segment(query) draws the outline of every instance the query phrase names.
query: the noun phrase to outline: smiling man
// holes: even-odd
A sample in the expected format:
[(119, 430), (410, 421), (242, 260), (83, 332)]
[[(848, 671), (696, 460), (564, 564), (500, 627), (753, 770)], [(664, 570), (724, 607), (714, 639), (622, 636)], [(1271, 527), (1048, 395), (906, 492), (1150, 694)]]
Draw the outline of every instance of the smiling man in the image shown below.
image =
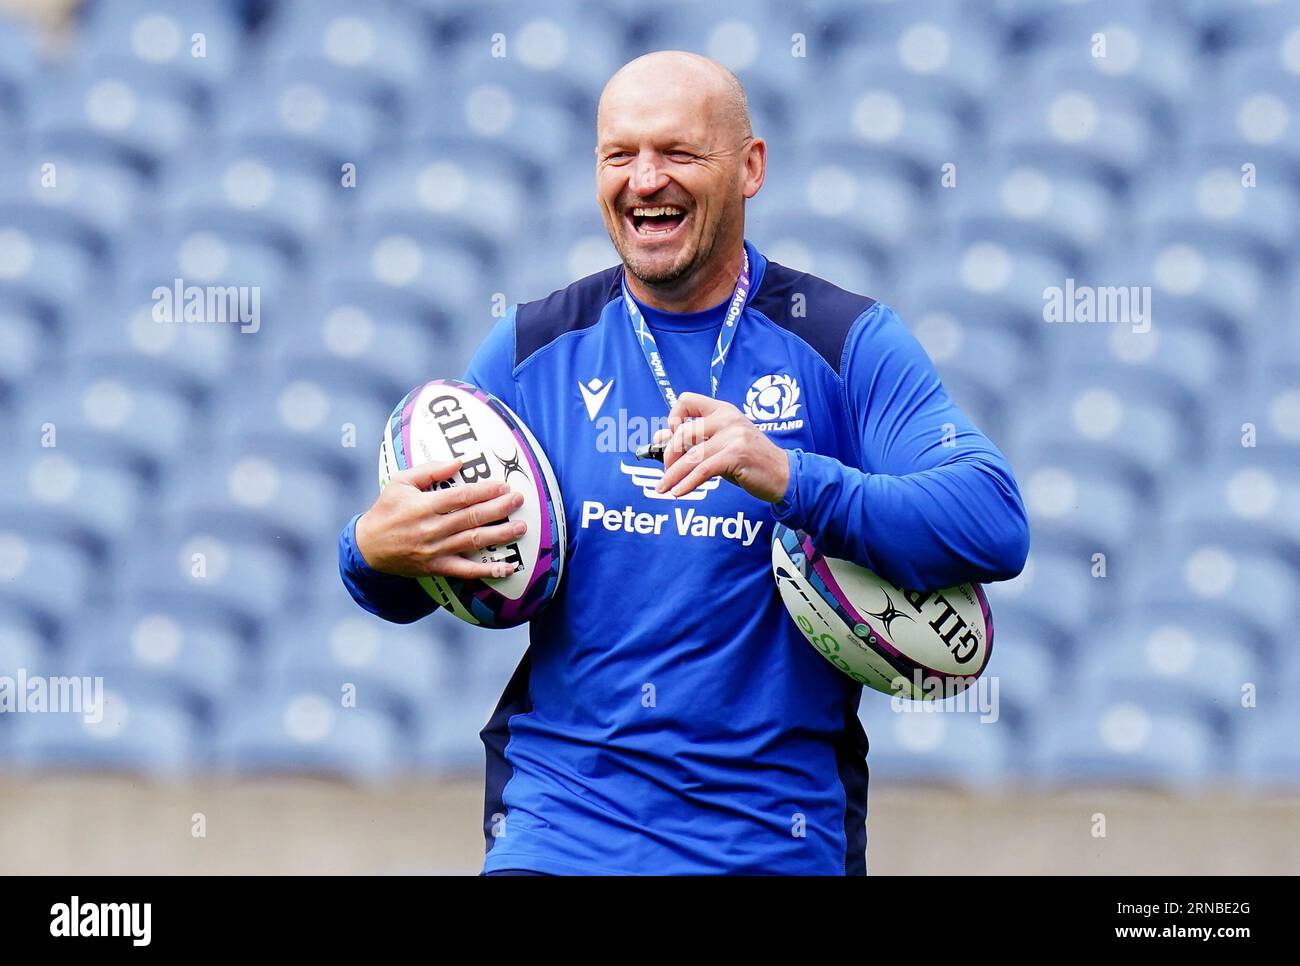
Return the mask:
[[(954, 405), (918, 344), (886, 305), (769, 261), (743, 237), (745, 205), (763, 186), (767, 146), (751, 132), (744, 91), (727, 69), (698, 55), (664, 51), (633, 60), (610, 79), (599, 104), (596, 156), (597, 197), (621, 264), (533, 302), (515, 305), (486, 338), (464, 377), (504, 399), (531, 427), (556, 471), (570, 527), (565, 582), (530, 628), (530, 647), (482, 735), (487, 751), (486, 874), (729, 873), (861, 874), (865, 872), (867, 744), (856, 714), (862, 690), (807, 645), (779, 601), (769, 567), (773, 521), (806, 530), (826, 554), (855, 561), (906, 587), (929, 588), (1011, 578), (1024, 566), (1028, 539), (1022, 500), (1003, 456)], [(346, 528), (339, 543), (342, 578), (361, 606), (392, 620), (414, 621), (435, 605), (409, 576), (422, 573), (465, 575), (465, 560), (447, 551), (506, 538), (497, 492), (421, 493), (452, 468), (435, 466), (411, 471)], [(664, 464), (637, 460), (655, 420)]]

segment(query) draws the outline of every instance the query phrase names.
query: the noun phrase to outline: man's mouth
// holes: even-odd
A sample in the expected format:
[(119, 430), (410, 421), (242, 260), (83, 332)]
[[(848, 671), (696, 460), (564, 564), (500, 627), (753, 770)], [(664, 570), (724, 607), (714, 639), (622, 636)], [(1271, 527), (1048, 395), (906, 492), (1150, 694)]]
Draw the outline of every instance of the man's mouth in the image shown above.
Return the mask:
[(666, 238), (672, 235), (682, 226), (689, 216), (683, 207), (672, 205), (660, 205), (658, 206), (636, 206), (626, 209), (625, 217), (635, 234), (641, 238), (657, 240)]

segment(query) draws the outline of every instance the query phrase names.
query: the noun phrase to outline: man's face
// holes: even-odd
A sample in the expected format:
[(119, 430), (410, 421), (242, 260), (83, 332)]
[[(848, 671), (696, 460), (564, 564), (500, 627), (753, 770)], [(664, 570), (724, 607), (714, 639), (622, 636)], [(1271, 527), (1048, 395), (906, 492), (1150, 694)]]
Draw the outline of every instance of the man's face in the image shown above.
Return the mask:
[(630, 272), (647, 284), (669, 284), (686, 276), (708, 261), (718, 241), (743, 232), (743, 198), (741, 192), (744, 138), (729, 125), (714, 123), (706, 97), (689, 92), (641, 84), (610, 91), (602, 103), (597, 132), (597, 191), (610, 239)]

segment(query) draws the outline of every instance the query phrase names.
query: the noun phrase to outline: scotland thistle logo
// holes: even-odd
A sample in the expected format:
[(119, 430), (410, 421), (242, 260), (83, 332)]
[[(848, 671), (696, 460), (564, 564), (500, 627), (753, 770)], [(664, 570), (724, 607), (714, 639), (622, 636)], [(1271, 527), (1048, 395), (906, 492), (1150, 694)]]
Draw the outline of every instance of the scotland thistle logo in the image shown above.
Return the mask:
[(758, 378), (747, 391), (743, 413), (762, 430), (768, 432), (799, 429), (805, 424), (802, 419), (796, 418), (801, 407), (799, 400), (801, 392), (794, 377), (786, 374), (771, 374)]

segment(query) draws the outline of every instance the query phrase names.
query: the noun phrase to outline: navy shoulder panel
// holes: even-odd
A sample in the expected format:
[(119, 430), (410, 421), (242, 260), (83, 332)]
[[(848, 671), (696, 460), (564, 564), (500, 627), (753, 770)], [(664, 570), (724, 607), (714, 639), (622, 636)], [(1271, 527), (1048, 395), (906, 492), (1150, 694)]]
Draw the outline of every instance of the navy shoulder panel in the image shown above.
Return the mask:
[[(749, 306), (761, 313), (780, 327), (792, 332), (808, 344), (823, 357), (835, 372), (839, 374), (844, 347), (853, 323), (877, 302), (872, 298), (849, 292), (811, 274), (798, 272), (768, 260), (759, 289), (750, 300)], [(797, 315), (794, 310), (797, 306), (801, 309)]]
[(515, 366), (519, 365), (536, 352), (567, 332), (589, 327), (597, 322), (605, 306), (613, 299), (620, 297), (620, 265), (583, 278), (541, 299), (519, 304), (516, 311), (515, 324)]

